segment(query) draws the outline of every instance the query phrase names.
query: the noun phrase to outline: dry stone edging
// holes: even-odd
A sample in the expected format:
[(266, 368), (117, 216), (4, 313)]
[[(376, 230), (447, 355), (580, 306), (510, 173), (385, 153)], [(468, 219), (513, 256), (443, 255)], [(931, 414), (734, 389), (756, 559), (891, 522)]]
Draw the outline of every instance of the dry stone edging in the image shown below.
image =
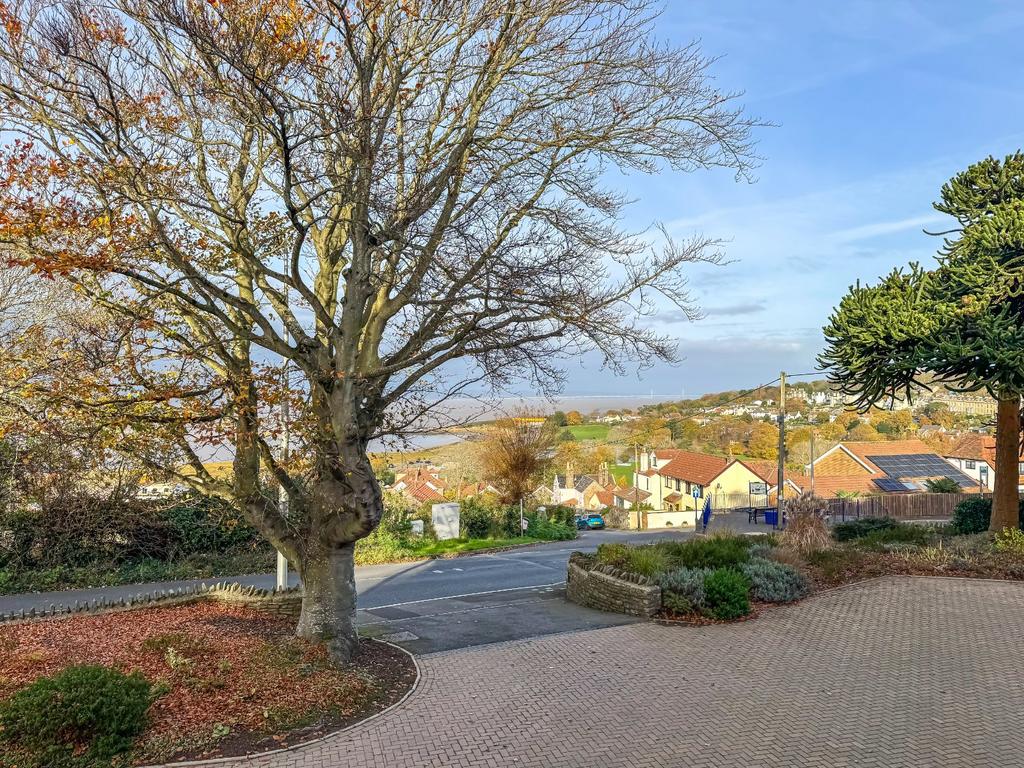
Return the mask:
[(212, 585), (201, 585), (168, 590), (159, 590), (126, 598), (111, 599), (103, 598), (82, 602), (77, 601), (70, 605), (51, 605), (47, 608), (22, 610), (0, 614), (0, 624), (65, 618), (81, 615), (94, 615), (147, 608), (175, 606), (209, 600), (255, 608), (279, 617), (297, 618), (300, 612), (302, 592), (300, 587), (283, 590), (271, 590), (243, 586), (236, 583), (220, 582)]

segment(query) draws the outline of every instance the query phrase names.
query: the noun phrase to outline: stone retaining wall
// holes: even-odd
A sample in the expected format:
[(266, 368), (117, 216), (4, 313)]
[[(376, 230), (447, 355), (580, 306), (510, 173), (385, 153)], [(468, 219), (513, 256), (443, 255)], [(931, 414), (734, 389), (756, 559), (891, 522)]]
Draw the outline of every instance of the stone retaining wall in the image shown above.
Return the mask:
[(661, 588), (644, 577), (625, 573), (608, 567), (595, 564), (593, 559), (581, 553), (573, 553), (570, 557), (567, 576), (567, 597), (572, 602), (592, 608), (648, 618), (657, 614), (661, 608)]
[(215, 585), (164, 591), (113, 600), (104, 599), (75, 604), (71, 606), (51, 606), (42, 610), (31, 609), (4, 614), (0, 612), (0, 623), (69, 617), (83, 614), (87, 615), (155, 607), (164, 607), (187, 604), (205, 600), (214, 600), (254, 608), (282, 618), (297, 618), (300, 614), (302, 593), (300, 588), (285, 590), (265, 590), (252, 587), (245, 588), (237, 584), (220, 583)]

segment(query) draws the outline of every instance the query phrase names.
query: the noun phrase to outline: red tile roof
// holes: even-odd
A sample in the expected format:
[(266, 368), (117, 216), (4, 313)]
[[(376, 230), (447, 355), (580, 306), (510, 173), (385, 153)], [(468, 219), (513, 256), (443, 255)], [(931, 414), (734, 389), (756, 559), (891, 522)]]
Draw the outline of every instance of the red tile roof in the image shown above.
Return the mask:
[(708, 484), (730, 464), (729, 460), (723, 457), (681, 450), (672, 451), (669, 463), (657, 469), (657, 474), (702, 485)]
[[(996, 437), (989, 435), (972, 433), (963, 436), (946, 455), (950, 457), (987, 461), (990, 465), (995, 466)], [(1024, 448), (1021, 449), (1019, 457), (1020, 462), (1024, 462)]]
[(762, 480), (772, 485), (777, 484), (777, 476), (778, 466), (777, 462), (769, 460), (749, 460), (746, 459), (738, 461), (749, 469)]
[(404, 488), (405, 493), (416, 500), (421, 502), (434, 501), (444, 501), (445, 497), (426, 482), (423, 482)]
[(615, 497), (623, 499), (635, 503), (642, 502), (651, 496), (650, 492), (633, 487), (629, 488), (621, 488), (615, 491)]
[[(814, 492), (816, 496), (823, 498), (836, 498), (839, 491), (864, 495), (881, 493), (880, 489), (874, 484), (872, 476), (864, 475), (857, 475), (853, 476), (837, 476), (815, 477)], [(810, 482), (808, 477), (805, 484), (800, 484), (802, 489), (808, 493), (810, 489)]]

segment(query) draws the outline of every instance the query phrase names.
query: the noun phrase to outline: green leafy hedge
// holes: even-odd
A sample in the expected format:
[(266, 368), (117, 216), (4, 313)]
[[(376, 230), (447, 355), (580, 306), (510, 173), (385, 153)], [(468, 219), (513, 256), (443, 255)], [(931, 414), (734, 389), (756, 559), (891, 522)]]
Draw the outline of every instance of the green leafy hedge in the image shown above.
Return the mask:
[[(951, 526), (956, 533), (964, 535), (983, 532), (989, 529), (992, 507), (991, 497), (978, 497), (965, 500), (959, 503), (954, 510)], [(1020, 504), (1019, 522), (1018, 527), (1024, 528), (1024, 499)]]
[(832, 534), (834, 539), (841, 542), (860, 538), (879, 530), (891, 529), (897, 527), (897, 521), (888, 517), (866, 517), (837, 524), (833, 528)]

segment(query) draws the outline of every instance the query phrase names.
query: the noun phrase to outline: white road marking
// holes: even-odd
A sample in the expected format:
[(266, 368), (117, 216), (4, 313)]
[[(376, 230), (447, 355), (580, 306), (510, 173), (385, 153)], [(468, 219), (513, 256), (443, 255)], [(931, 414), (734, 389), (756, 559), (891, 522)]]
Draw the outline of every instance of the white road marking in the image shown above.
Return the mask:
[(445, 572), (442, 570), (436, 570), (436, 569), (431, 572), (433, 573), (438, 574), (442, 574)]
[(461, 568), (454, 568), (454, 571), (461, 572), (463, 572), (463, 569)]
[(408, 605), (419, 604), (443, 600), (508, 592), (512, 591), (539, 590), (564, 585), (565, 581), (560, 581), (546, 584), (515, 587), (495, 590), (449, 595), (433, 598), (408, 601), (376, 606), (368, 606), (360, 608), (363, 610), (372, 611), (387, 608), (399, 607)]

